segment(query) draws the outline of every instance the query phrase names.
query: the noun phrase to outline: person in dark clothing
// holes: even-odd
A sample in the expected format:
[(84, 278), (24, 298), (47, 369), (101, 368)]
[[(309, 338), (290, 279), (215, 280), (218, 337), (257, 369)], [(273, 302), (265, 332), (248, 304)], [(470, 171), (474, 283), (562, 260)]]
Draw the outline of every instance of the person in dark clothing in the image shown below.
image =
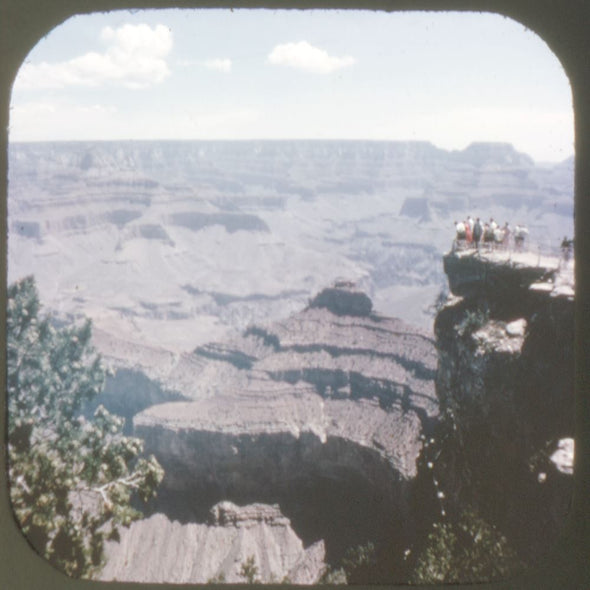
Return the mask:
[(483, 227), (481, 223), (480, 218), (477, 218), (474, 224), (473, 231), (473, 243), (475, 244), (475, 248), (479, 250), (479, 243), (481, 239), (483, 232)]
[(565, 235), (561, 245), (562, 255), (565, 262), (567, 262), (570, 260), (573, 250), (573, 240), (568, 240)]
[(524, 250), (524, 245), (525, 239), (528, 234), (528, 229), (523, 225), (517, 224), (515, 228), (514, 234), (514, 240), (515, 250), (520, 252)]

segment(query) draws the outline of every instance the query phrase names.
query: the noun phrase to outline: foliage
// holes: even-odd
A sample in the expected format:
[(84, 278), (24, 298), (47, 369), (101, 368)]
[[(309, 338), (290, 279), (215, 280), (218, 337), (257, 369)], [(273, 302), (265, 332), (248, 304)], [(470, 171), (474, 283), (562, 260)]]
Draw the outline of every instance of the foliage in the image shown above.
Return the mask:
[(343, 568), (338, 568), (334, 569), (328, 565), (324, 570), (320, 578), (319, 583), (322, 584), (336, 585), (339, 584), (346, 584), (347, 582), (346, 574)]
[(144, 501), (152, 497), (163, 476), (163, 471), (154, 457), (138, 458), (143, 449), (140, 439), (122, 436), (123, 420), (99, 406), (92, 421), (85, 420), (80, 414), (81, 405), (99, 395), (104, 382), (104, 372), (99, 358), (90, 347), (91, 327), (88, 321), (80, 327), (54, 328), (48, 318), (39, 318), (40, 305), (33, 277), (29, 277), (10, 286), (7, 295), (7, 368), (8, 440), (10, 495), (15, 516), (21, 528), (37, 551), (63, 572), (76, 577), (91, 577), (103, 564), (105, 539), (118, 539), (118, 525), (127, 526), (141, 515), (129, 505), (134, 492)]
[(459, 336), (467, 338), (468, 337), (486, 324), (489, 320), (489, 310), (477, 309), (472, 311), (467, 310), (461, 322), (457, 325), (456, 330)]
[(364, 584), (372, 582), (373, 572), (376, 566), (376, 559), (375, 546), (371, 541), (364, 544), (347, 550), (342, 560), (342, 567), (346, 575), (347, 582), (350, 584)]
[(240, 571), (240, 576), (243, 577), (246, 583), (251, 584), (260, 583), (260, 579), (258, 577), (259, 570), (256, 564), (254, 556), (250, 556), (243, 562)]
[(420, 584), (445, 583), (464, 583), (488, 581), (513, 575), (521, 569), (523, 565), (505, 537), (492, 526), (479, 517), (474, 510), (470, 509), (463, 512), (457, 523), (435, 523), (433, 532), (428, 536), (426, 547), (418, 559), (411, 581)]
[(226, 583), (226, 577), (224, 572), (219, 572), (216, 576), (212, 577), (207, 580), (207, 584), (221, 584)]
[(327, 566), (322, 574), (320, 581), (321, 584), (364, 584), (376, 582), (376, 574), (377, 562), (375, 548), (373, 542), (367, 542), (366, 544), (348, 548), (343, 556), (339, 567), (335, 567)]

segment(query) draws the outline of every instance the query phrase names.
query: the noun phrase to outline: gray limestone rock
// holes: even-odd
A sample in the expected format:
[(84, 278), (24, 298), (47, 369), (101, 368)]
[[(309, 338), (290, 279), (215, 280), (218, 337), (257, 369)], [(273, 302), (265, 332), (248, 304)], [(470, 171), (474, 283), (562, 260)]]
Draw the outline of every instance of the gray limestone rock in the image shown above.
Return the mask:
[(286, 579), (298, 584), (316, 584), (325, 568), (325, 551), (323, 542), (318, 542), (306, 548), (291, 527), (289, 519), (282, 515), (278, 507), (259, 504), (241, 506), (224, 502), (211, 508), (215, 516), (210, 524), (185, 523), (170, 521), (164, 514), (155, 514), (120, 531), (120, 540), (108, 542), (106, 548), (106, 565), (100, 575), (100, 580), (105, 581), (193, 584), (221, 581), (229, 583), (246, 583), (242, 568), (250, 559), (255, 569), (254, 576), (257, 581), (278, 583)]
[[(166, 473), (155, 508), (172, 518), (187, 522), (214, 522), (239, 523), (241, 516), (223, 502), (278, 504), (307, 546), (323, 539), (332, 564), (362, 537), (390, 544), (392, 532), (409, 543), (416, 515), (410, 506), (410, 495), (425, 434), (438, 418), (438, 402), (432, 385), (437, 361), (431, 337), (393, 318), (376, 315), (336, 315), (324, 307), (310, 307), (283, 320), (252, 326), (239, 337), (197, 348), (193, 356), (202, 373), (196, 372), (186, 400), (154, 405), (133, 416), (134, 433), (145, 441), (146, 453), (155, 453)], [(199, 395), (206, 386), (214, 389), (213, 395)]]

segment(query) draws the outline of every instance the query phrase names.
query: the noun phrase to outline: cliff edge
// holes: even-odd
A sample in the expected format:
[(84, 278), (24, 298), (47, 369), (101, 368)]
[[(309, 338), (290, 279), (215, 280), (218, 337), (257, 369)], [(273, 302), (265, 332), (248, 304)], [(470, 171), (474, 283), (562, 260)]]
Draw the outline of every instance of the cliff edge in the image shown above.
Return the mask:
[(527, 253), (492, 252), (479, 254), (475, 251), (448, 253), (443, 260), (452, 294), (438, 312), (435, 324), (436, 343), (439, 359), (436, 386), (442, 417), (437, 434), (435, 447), (425, 454), (425, 462), (436, 454), (437, 460), (433, 462), (433, 475), (444, 496), (441, 506), (444, 515), (458, 513), (470, 505), (503, 533), (526, 564), (536, 563), (551, 547), (565, 521), (572, 492), (574, 393), (574, 262)]

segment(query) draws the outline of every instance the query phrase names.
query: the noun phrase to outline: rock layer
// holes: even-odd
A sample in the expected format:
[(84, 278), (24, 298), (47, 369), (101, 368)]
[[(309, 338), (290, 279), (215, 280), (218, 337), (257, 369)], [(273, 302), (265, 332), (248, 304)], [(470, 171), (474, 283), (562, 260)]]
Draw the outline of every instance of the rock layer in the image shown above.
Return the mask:
[[(301, 308), (317, 292), (340, 277), (359, 281), (377, 308), (391, 316), (404, 317), (431, 330), (433, 317), (428, 307), (445, 281), (439, 258), (452, 238), (453, 219), (469, 214), (529, 223), (531, 237), (546, 239), (545, 246), (557, 246), (562, 237), (573, 233), (573, 159), (555, 167), (540, 166), (508, 144), (475, 144), (462, 151), (445, 151), (425, 142), (308, 141), (170, 141), (116, 142), (58, 142), (9, 144), (8, 281), (34, 273), (43, 303), (64, 318), (91, 316), (94, 326), (120, 339), (183, 352), (269, 317), (280, 319)], [(526, 210), (526, 219), (514, 219)]]
[(106, 555), (107, 563), (99, 578), (104, 581), (194, 584), (215, 581), (231, 583), (243, 583), (248, 581), (243, 569), (250, 559), (252, 567), (251, 573), (253, 580), (269, 583), (287, 581), (296, 584), (316, 584), (325, 568), (323, 542), (319, 541), (306, 549), (291, 527), (289, 521), (276, 506), (257, 504), (241, 507), (228, 502), (223, 502), (213, 507), (210, 522), (206, 524), (172, 522), (160, 513), (121, 529), (121, 541), (107, 543)]
[(416, 516), (408, 505), (424, 433), (431, 429), (439, 413), (433, 382), (436, 363), (433, 342), (426, 334), (394, 319), (372, 314), (358, 315), (357, 296), (349, 298), (350, 286), (335, 286), (326, 291), (341, 302), (337, 314), (324, 305), (311, 307), (283, 321), (250, 327), (243, 335), (228, 342), (198, 347), (193, 355), (204, 371), (183, 393), (194, 400), (154, 405), (134, 416), (134, 430), (145, 442), (147, 452), (154, 453), (166, 471), (158, 502), (153, 508), (183, 522), (203, 522), (210, 507), (221, 499), (241, 503), (262, 502), (279, 504), (306, 545), (324, 539), (328, 560), (335, 563), (347, 548), (369, 540), (383, 544), (391, 543), (392, 530), (401, 544), (412, 538)]

